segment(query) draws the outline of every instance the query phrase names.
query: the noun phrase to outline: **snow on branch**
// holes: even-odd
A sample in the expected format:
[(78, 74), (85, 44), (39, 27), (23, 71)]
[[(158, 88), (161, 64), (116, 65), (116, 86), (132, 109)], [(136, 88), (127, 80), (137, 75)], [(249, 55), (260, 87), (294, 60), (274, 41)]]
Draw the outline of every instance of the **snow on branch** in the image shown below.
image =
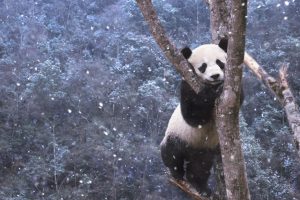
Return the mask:
[(284, 108), (288, 121), (290, 127), (293, 133), (296, 146), (298, 151), (298, 155), (300, 155), (299, 147), (300, 143), (300, 115), (299, 108), (293, 95), (289, 87), (287, 79), (287, 65), (282, 66), (279, 72), (279, 79), (277, 80), (266, 72), (248, 53), (245, 53), (244, 62), (253, 73), (262, 81), (277, 98), (280, 102)]

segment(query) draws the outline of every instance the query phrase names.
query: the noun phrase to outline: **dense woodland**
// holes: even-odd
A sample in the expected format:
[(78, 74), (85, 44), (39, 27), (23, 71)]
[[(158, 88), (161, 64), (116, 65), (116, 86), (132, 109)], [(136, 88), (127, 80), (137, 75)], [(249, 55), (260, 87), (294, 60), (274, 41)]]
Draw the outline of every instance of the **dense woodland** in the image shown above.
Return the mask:
[[(160, 157), (159, 144), (163, 136), (169, 118), (178, 102), (178, 91), (180, 76), (176, 73), (155, 42), (134, 0), (62, 0), (35, 0), (0, 0), (0, 199), (8, 200), (41, 199), (170, 199), (179, 200), (190, 199), (187, 195), (169, 183), (165, 168)], [(251, 197), (256, 200), (281, 199), (291, 200), (300, 198), (300, 164), (284, 112), (277, 100), (246, 67), (243, 76), (245, 98), (240, 114), (240, 125)], [(289, 63), (289, 82), (299, 105), (300, 95), (300, 72), (299, 68), (300, 36), (300, 2), (293, 0), (288, 1), (276, 0), (249, 0), (247, 20), (246, 50), (254, 56), (267, 72), (276, 77), (282, 62)], [(211, 41), (209, 10), (204, 2), (191, 0), (152, 1), (169, 36), (178, 47), (190, 46), (194, 47)], [(211, 179), (211, 186), (215, 186), (215, 180)]]

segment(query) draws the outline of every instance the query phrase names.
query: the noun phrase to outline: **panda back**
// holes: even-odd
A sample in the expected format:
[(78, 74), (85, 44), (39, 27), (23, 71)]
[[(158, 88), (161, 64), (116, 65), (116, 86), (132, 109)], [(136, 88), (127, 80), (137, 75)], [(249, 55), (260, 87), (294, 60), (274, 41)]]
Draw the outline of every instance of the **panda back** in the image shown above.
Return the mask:
[(182, 115), (180, 105), (180, 103), (176, 108), (171, 117), (168, 124), (167, 129), (165, 133), (165, 136), (161, 144), (161, 145), (165, 143), (168, 137), (171, 136), (179, 138), (179, 139), (184, 141), (189, 145), (194, 148), (201, 149), (212, 149), (214, 148), (218, 145), (219, 141), (215, 125), (214, 120), (200, 127), (193, 127), (186, 123)]

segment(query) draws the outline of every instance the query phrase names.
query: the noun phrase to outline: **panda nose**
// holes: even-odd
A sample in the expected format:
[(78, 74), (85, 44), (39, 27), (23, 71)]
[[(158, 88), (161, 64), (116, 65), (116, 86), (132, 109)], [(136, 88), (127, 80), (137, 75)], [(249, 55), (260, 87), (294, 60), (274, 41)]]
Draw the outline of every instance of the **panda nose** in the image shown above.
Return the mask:
[(211, 78), (215, 79), (214, 80), (218, 79), (220, 75), (218, 74), (214, 74), (216, 75), (212, 75)]

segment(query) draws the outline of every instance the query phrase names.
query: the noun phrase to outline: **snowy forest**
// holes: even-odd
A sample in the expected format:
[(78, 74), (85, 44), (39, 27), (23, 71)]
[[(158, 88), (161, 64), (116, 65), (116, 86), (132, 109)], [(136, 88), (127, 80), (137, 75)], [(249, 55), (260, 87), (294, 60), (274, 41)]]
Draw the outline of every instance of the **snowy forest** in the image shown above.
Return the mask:
[[(180, 76), (168, 61), (150, 33), (146, 22), (134, 0), (0, 0), (0, 200), (30, 200), (34, 199), (49, 200), (89, 200), (110, 199), (131, 200), (136, 199), (187, 200), (191, 198), (169, 182), (169, 175), (161, 160), (159, 144), (163, 137), (169, 118), (178, 103)], [(240, 113), (240, 129), (251, 198), (257, 200), (293, 200), (300, 199), (300, 161), (283, 108), (274, 95), (244, 66), (243, 79), (245, 98)], [(284, 63), (288, 63), (288, 81), (298, 104), (300, 103), (300, 0), (253, 0), (248, 2), (246, 49), (267, 72), (277, 78), (279, 68)], [(169, 37), (180, 48), (187, 46), (194, 47), (211, 42), (210, 21), (210, 11), (203, 0), (153, 0), (157, 14)], [(210, 183), (213, 188), (216, 181), (211, 177)]]

